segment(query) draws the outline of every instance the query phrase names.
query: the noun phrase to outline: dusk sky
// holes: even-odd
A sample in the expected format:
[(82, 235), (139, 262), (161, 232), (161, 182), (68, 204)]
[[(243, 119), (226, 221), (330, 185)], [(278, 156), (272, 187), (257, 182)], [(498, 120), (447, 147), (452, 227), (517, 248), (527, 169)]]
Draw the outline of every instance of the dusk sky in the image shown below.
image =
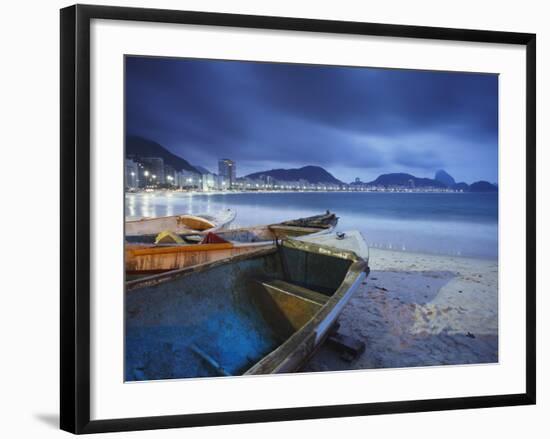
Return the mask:
[(479, 180), (498, 181), (498, 75), (457, 73), (232, 61), (195, 60), (166, 58), (126, 57), (126, 132), (154, 140), (190, 162), (217, 173), (217, 158), (227, 157), (237, 161), (237, 176), (277, 168), (293, 168), (308, 165), (322, 166), (343, 182), (351, 182), (356, 176), (367, 182), (383, 173), (406, 172), (422, 177), (432, 177), (437, 169), (445, 169), (458, 181), (472, 182)]

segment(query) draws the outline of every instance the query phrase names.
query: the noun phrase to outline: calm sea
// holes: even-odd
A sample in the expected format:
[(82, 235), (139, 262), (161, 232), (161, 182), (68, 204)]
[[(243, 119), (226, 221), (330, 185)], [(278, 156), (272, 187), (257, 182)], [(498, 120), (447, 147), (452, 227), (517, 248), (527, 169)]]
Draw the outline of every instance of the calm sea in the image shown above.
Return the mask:
[(498, 254), (498, 194), (492, 193), (435, 194), (411, 193), (354, 193), (344, 192), (322, 193), (229, 193), (223, 194), (149, 193), (126, 194), (126, 216), (160, 216), (184, 213), (213, 213), (220, 209), (233, 208), (238, 214), (233, 226), (245, 226), (272, 223), (322, 213), (328, 209), (339, 215), (338, 230), (361, 230), (370, 247), (460, 256), (496, 259)]

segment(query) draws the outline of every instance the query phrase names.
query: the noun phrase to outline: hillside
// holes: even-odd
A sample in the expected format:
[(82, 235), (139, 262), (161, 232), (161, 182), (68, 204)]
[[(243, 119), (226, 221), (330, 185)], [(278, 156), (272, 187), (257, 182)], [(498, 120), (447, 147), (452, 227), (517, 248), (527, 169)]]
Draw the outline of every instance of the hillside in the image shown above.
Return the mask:
[(434, 179), (444, 184), (449, 187), (453, 187), (456, 183), (454, 178), (444, 170), (438, 170), (435, 175)]
[(323, 183), (328, 184), (342, 184), (342, 182), (336, 178), (322, 167), (314, 166), (305, 166), (301, 168), (287, 169), (276, 169), (253, 173), (246, 176), (248, 178), (255, 179), (259, 179), (263, 177), (269, 176), (278, 181), (294, 181), (305, 180), (313, 184)]
[(411, 186), (411, 180), (414, 184), (414, 187), (432, 187), (443, 188), (448, 187), (443, 183), (434, 179), (426, 178), (419, 178), (407, 173), (392, 173), (388, 174), (382, 174), (376, 179), (366, 184), (380, 186)]
[(479, 182), (472, 183), (469, 188), (470, 192), (496, 192), (498, 191), (498, 187), (486, 181), (477, 181)]
[(208, 174), (213, 174), (209, 170), (204, 167), (196, 165), (193, 165), (195, 169), (203, 175)]
[(185, 170), (199, 173), (199, 171), (184, 159), (170, 152), (166, 148), (154, 141), (138, 136), (126, 136), (126, 142), (125, 149), (127, 157), (159, 157), (163, 159), (165, 164), (173, 167), (177, 171)]
[[(368, 183), (368, 185), (385, 186), (399, 186), (412, 187), (411, 182), (414, 182), (414, 187), (418, 188), (427, 187), (431, 187), (444, 188), (448, 187), (455, 190), (460, 190), (464, 192), (497, 192), (499, 187), (486, 181), (481, 181), (475, 182), (470, 185), (463, 182), (458, 183), (454, 183), (454, 179), (444, 171), (438, 171), (437, 175), (440, 179), (419, 178), (407, 173), (393, 173), (380, 175), (378, 178)], [(444, 183), (440, 180), (446, 180), (449, 184)]]

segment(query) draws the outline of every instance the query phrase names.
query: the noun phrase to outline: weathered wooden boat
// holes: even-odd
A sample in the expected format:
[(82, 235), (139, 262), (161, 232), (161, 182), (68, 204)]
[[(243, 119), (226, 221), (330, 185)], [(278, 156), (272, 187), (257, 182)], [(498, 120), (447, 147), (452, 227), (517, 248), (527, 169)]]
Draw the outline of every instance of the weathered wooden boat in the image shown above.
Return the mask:
[(129, 236), (157, 234), (167, 230), (179, 234), (184, 233), (213, 232), (227, 227), (235, 218), (236, 214), (234, 210), (226, 209), (213, 215), (209, 214), (202, 214), (192, 215), (188, 214), (149, 218), (143, 218), (135, 220), (129, 220), (125, 222), (125, 235)]
[(125, 380), (130, 381), (283, 373), (296, 371), (323, 342), (343, 308), (369, 272), (367, 262), (351, 252), (288, 238), (273, 248), (263, 248), (251, 253), (140, 279), (126, 284), (125, 316)]
[(200, 234), (180, 234), (176, 238), (180, 243), (158, 243), (158, 235), (127, 236), (125, 251), (125, 267), (127, 276), (145, 275), (159, 273), (226, 258), (254, 251), (261, 247), (272, 247), (278, 239), (308, 235), (315, 236), (331, 232), (339, 221), (334, 213), (328, 212), (324, 214), (275, 224), (224, 230), (216, 232), (215, 236)]

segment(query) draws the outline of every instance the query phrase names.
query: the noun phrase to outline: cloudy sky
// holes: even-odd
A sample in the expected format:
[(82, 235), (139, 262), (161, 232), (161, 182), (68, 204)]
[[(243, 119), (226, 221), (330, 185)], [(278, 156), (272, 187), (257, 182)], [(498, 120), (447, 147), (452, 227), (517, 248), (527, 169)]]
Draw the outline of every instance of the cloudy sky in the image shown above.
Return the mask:
[(494, 75), (268, 63), (135, 57), (126, 57), (126, 125), (128, 133), (150, 138), (191, 162), (217, 172), (217, 158), (226, 157), (236, 160), (238, 176), (275, 168), (290, 168), (312, 165), (322, 166), (339, 179), (349, 182), (356, 177), (368, 182), (384, 172), (408, 172), (420, 177), (433, 177), (435, 170), (444, 169), (459, 181), (471, 182), (479, 180), (498, 181), (498, 77)]

